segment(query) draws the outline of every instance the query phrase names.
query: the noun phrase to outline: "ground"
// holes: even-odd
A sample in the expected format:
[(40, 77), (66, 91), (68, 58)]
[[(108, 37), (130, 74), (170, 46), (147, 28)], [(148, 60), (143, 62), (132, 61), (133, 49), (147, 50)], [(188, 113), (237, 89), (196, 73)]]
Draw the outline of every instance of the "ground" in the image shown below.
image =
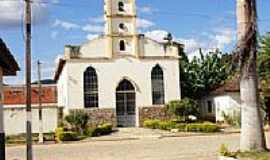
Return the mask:
[[(34, 148), (34, 160), (217, 160), (217, 155), (220, 145), (224, 143), (229, 145), (233, 149), (238, 148), (239, 140), (239, 134), (228, 134), (226, 135), (198, 136), (180, 137), (170, 137), (164, 138), (153, 136), (154, 137), (147, 136), (138, 139), (128, 140), (120, 140), (115, 139), (111, 141), (104, 139), (88, 141), (70, 144), (35, 145)], [(25, 160), (25, 146), (7, 147), (7, 160)]]

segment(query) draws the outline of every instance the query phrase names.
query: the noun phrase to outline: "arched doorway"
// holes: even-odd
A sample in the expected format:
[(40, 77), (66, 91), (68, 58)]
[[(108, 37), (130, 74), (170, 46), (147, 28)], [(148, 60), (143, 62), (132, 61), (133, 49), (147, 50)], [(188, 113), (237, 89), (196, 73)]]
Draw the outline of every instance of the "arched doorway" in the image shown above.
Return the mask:
[(136, 115), (135, 111), (136, 105), (136, 94), (135, 89), (131, 82), (125, 79), (119, 83), (119, 84), (116, 90), (116, 105), (117, 121), (118, 127), (135, 127), (135, 119)]

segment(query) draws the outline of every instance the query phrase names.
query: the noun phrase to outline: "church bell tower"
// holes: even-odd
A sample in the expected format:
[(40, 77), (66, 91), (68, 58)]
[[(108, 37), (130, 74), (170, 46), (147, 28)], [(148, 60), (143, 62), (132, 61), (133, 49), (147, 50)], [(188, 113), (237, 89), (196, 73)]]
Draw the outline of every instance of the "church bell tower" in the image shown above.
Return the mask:
[(105, 0), (104, 11), (106, 12), (104, 13), (105, 19), (105, 35), (107, 38), (107, 52), (109, 57), (113, 57), (124, 56), (128, 55), (137, 57), (138, 53), (138, 40), (136, 32), (136, 0)]

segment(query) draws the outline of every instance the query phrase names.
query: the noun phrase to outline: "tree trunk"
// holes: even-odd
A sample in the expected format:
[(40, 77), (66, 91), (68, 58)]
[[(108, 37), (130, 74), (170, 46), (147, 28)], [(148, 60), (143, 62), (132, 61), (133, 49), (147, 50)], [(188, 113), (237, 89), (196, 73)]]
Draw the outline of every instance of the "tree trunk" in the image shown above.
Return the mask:
[(240, 69), (240, 81), (241, 103), (241, 121), (242, 125), (241, 130), (241, 134), (240, 147), (241, 151), (262, 151), (266, 149), (265, 135), (263, 131), (262, 118), (260, 112), (259, 106), (258, 89), (258, 84), (256, 68), (257, 39), (257, 30), (256, 17), (257, 19), (256, 10), (256, 0), (237, 0), (237, 12), (238, 34), (238, 42)]

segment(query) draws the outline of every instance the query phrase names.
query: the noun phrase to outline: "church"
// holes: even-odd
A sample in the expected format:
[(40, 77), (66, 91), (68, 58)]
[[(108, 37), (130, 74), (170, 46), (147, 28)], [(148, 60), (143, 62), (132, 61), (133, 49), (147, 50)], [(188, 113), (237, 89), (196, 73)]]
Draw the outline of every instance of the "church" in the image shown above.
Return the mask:
[(170, 101), (181, 99), (179, 69), (179, 52), (183, 49), (183, 45), (170, 40), (161, 43), (146, 37), (142, 34), (138, 34), (136, 30), (136, 0), (105, 0), (104, 7), (105, 29), (104, 34), (79, 46), (69, 45), (65, 46), (63, 58), (59, 60), (54, 79), (57, 81), (58, 95), (58, 106), (63, 107), (64, 113), (67, 113), (73, 110), (84, 110), (89, 112), (92, 121), (98, 123), (110, 122), (119, 127), (136, 127), (140, 126), (143, 120), (157, 116), (164, 116), (159, 112), (163, 106)]

